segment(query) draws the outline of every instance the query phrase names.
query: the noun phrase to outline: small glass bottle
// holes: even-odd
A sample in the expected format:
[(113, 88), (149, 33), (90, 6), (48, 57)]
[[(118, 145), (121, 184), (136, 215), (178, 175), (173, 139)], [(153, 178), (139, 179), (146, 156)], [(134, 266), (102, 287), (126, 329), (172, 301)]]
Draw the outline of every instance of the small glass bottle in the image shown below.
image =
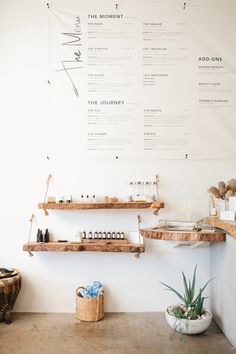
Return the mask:
[(100, 230), (98, 234), (98, 239), (101, 240), (102, 238), (102, 232)]
[(38, 229), (37, 234), (37, 243), (43, 243), (43, 234), (41, 229)]
[(111, 232), (109, 230), (107, 233), (107, 239), (111, 239)]
[(63, 203), (64, 201), (64, 196), (60, 196), (62, 197), (59, 197), (58, 202), (59, 203)]
[(212, 195), (210, 195), (209, 200), (209, 215), (212, 216), (217, 216), (217, 212), (216, 205), (214, 198)]
[(134, 193), (134, 183), (133, 182), (129, 182), (129, 188), (128, 195), (129, 193), (128, 198), (129, 201), (133, 201)]
[(49, 233), (48, 229), (46, 229), (44, 235), (43, 239), (45, 243), (48, 243), (49, 241)]
[(151, 197), (152, 201), (156, 201), (157, 197), (157, 182), (155, 181), (151, 183), (153, 184), (151, 185), (152, 187)]
[(72, 203), (72, 195), (68, 195), (67, 197), (66, 195), (66, 203)]
[(143, 201), (144, 197), (145, 183), (146, 182), (140, 181), (138, 183), (138, 187), (139, 199), (142, 199)]
[(90, 231), (89, 230), (88, 237), (90, 240), (93, 239), (93, 235), (92, 231)]
[(96, 230), (94, 233), (94, 239), (98, 239), (98, 232)]
[(103, 231), (102, 236), (103, 239), (106, 239), (107, 237), (107, 235), (105, 231)]
[(114, 230), (112, 233), (112, 238), (113, 240), (116, 239), (116, 232)]
[(144, 199), (144, 182), (138, 181), (137, 181), (135, 185), (136, 187), (135, 197), (134, 199), (135, 201), (139, 201)]
[(146, 181), (144, 187), (144, 192), (146, 200), (149, 200), (150, 198), (150, 189), (149, 191), (150, 187), (150, 182)]
[(82, 239), (86, 239), (86, 235), (87, 237), (86, 233), (85, 229), (82, 233)]

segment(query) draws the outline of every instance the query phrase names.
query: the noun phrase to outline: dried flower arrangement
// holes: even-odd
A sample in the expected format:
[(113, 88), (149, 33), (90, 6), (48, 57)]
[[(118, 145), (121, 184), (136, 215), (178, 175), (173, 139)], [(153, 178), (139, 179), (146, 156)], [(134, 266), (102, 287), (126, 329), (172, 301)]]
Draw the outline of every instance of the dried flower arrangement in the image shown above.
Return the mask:
[(207, 191), (215, 197), (215, 198), (219, 199), (223, 199), (223, 200), (227, 199), (231, 196), (236, 196), (236, 180), (235, 178), (231, 178), (227, 183), (220, 181), (218, 184), (218, 188), (214, 186), (211, 186)]

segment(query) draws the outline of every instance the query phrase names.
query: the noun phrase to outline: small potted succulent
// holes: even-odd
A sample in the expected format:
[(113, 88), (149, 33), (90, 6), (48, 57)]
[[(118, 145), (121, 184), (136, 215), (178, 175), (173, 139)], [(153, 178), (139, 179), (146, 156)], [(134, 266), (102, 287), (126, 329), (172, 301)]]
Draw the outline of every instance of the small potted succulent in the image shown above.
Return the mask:
[(204, 308), (204, 300), (207, 298), (203, 296), (204, 290), (212, 279), (209, 280), (203, 287), (199, 289), (197, 295), (195, 290), (196, 276), (197, 266), (196, 264), (194, 271), (192, 279), (187, 282), (186, 278), (184, 273), (182, 272), (183, 283), (184, 289), (184, 294), (182, 295), (176, 290), (170, 286), (162, 282), (159, 283), (163, 284), (166, 288), (166, 289), (175, 293), (181, 301), (181, 303), (174, 305), (168, 307), (165, 313), (168, 324), (175, 330), (184, 334), (195, 334), (203, 332), (207, 330), (210, 325), (212, 318), (211, 313)]

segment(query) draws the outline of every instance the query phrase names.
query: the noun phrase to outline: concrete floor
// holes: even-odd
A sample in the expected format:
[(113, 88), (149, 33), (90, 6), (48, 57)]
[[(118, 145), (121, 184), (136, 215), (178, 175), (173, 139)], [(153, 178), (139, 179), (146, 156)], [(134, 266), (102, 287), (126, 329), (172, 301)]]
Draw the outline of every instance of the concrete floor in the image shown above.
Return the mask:
[(232, 354), (236, 352), (214, 322), (206, 333), (200, 335), (190, 336), (186, 336), (176, 333), (167, 325), (163, 313), (114, 313), (107, 314), (103, 320), (94, 323), (82, 322), (77, 321), (74, 314), (14, 313), (12, 316), (13, 324), (7, 325), (0, 323), (0, 354), (93, 354), (97, 353), (112, 354), (211, 354)]

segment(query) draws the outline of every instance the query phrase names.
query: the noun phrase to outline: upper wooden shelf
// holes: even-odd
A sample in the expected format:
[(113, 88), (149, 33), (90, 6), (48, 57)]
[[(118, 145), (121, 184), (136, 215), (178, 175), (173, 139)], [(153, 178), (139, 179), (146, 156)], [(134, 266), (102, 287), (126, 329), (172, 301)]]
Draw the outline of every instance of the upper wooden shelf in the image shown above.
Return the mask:
[(149, 229), (141, 229), (140, 232), (143, 237), (153, 239), (159, 240), (178, 241), (190, 241), (213, 242), (220, 242), (225, 241), (225, 234), (223, 231), (219, 230), (216, 231), (212, 230), (190, 231), (172, 231), (162, 228), (151, 228)]
[(124, 252), (137, 253), (141, 253), (145, 252), (145, 248), (143, 244), (125, 243), (118, 243), (106, 241), (100, 241), (98, 242), (85, 243), (75, 242), (57, 242), (41, 243), (31, 242), (27, 244), (23, 245), (23, 251), (27, 251), (32, 252), (34, 251), (39, 252), (45, 251), (58, 252), (67, 252), (65, 251), (74, 252), (90, 251), (103, 252)]
[(80, 210), (101, 209), (145, 209), (149, 208), (156, 209), (164, 208), (164, 203), (162, 202), (117, 202), (109, 203), (111, 202), (104, 203), (106, 202), (88, 203), (79, 203), (72, 202), (74, 203), (39, 203), (37, 208), (41, 209), (68, 210)]
[(216, 227), (223, 230), (227, 233), (231, 235), (235, 240), (236, 238), (236, 222), (234, 221), (229, 221), (221, 220), (217, 217), (204, 217), (202, 221), (204, 224), (211, 225), (211, 226)]

